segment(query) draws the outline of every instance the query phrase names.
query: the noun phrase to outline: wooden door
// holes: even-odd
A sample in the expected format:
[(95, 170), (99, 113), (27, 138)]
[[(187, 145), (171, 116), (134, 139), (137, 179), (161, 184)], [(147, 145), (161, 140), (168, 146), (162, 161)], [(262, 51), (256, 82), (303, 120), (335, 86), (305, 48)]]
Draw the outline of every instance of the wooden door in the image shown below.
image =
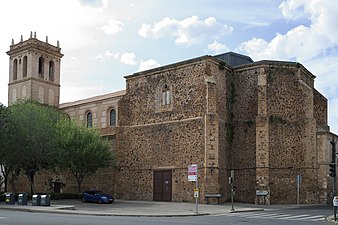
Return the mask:
[(154, 175), (153, 194), (153, 200), (156, 201), (171, 201), (172, 199), (172, 172), (171, 170), (168, 170), (164, 171), (154, 171)]

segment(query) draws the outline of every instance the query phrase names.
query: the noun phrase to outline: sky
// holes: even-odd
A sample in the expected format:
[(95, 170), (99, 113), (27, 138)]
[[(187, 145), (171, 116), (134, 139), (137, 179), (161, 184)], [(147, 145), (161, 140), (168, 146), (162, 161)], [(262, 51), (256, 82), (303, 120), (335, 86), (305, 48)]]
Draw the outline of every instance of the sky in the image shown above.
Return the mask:
[(331, 132), (338, 133), (338, 0), (332, 0), (169, 0), (18, 0), (2, 0), (0, 5), (0, 103), (7, 105), (9, 69), (9, 59), (7, 53), (12, 40), (18, 43), (22, 34), (24, 40), (28, 39), (31, 31), (36, 32), (37, 38), (44, 41), (47, 35), (49, 43), (55, 45), (59, 41), (64, 56), (61, 61), (61, 86), (60, 103), (68, 102), (125, 89), (125, 81), (124, 76), (155, 67), (162, 66), (205, 55), (213, 55), (231, 51), (247, 55), (255, 61), (267, 59), (299, 62), (315, 75), (315, 88), (328, 99), (329, 112), (328, 119)]

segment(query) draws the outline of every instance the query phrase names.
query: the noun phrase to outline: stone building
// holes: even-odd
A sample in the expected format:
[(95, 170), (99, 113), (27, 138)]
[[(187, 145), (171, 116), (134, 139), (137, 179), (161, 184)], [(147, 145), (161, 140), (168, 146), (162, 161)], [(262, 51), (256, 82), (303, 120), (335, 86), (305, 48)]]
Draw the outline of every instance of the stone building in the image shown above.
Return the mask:
[[(100, 129), (102, 135), (111, 140), (116, 159), (115, 167), (104, 171), (111, 179), (99, 183), (91, 179), (83, 184), (83, 188), (95, 187), (113, 193), (117, 198), (130, 199), (168, 201), (194, 201), (193, 192), (195, 182), (188, 181), (188, 166), (194, 164), (198, 165), (198, 181), (200, 193), (200, 202), (204, 203), (206, 194), (222, 194), (220, 201), (227, 201), (230, 197), (230, 186), (228, 182), (230, 171), (234, 170), (235, 201), (263, 204), (289, 204), (296, 203), (297, 195), (297, 175), (300, 175), (300, 203), (327, 203), (331, 196), (332, 178), (328, 177), (329, 165), (335, 158), (335, 149), (332, 143), (336, 143), (338, 137), (330, 131), (327, 122), (327, 99), (314, 88), (315, 76), (302, 65), (294, 62), (270, 61), (253, 62), (249, 57), (230, 52), (216, 56), (204, 56), (141, 72), (126, 76), (126, 90), (59, 105), (60, 109), (85, 126)], [(33, 36), (17, 44), (12, 43), (10, 52), (10, 66), (9, 103), (21, 97), (29, 97), (37, 99), (46, 104), (58, 105), (61, 49), (39, 41)], [(26, 95), (19, 91), (27, 80), (18, 76), (25, 67), (15, 63), (28, 54), (25, 66), (35, 72), (27, 72), (28, 80), (36, 85), (26, 89)], [(43, 58), (44, 72), (54, 64), (54, 81), (46, 76), (39, 76), (41, 56)], [(63, 181), (67, 183), (65, 191), (75, 191), (75, 186), (69, 177), (63, 176)]]

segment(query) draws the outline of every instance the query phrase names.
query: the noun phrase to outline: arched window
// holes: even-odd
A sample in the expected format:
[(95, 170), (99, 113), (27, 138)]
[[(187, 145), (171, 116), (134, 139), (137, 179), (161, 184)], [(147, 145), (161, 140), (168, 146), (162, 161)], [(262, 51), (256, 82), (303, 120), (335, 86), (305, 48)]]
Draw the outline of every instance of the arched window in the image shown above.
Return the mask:
[(172, 85), (166, 81), (161, 81), (158, 85), (156, 89), (155, 108), (155, 112), (163, 112), (172, 111), (173, 109), (173, 100), (174, 102), (173, 90), (174, 90)]
[(23, 73), (22, 71), (23, 78), (27, 77), (27, 56), (24, 56), (23, 61)]
[(43, 57), (41, 57), (39, 58), (38, 73), (40, 78), (44, 78), (44, 61)]
[(54, 63), (55, 62), (51, 61), (49, 63), (49, 81), (55, 82), (54, 81)]
[(17, 74), (18, 62), (16, 58), (13, 62), (13, 80), (17, 80)]
[(92, 128), (92, 113), (90, 112), (88, 112), (86, 116), (86, 124), (88, 128)]
[(116, 113), (115, 109), (111, 109), (110, 112), (110, 127), (115, 127), (116, 125)]

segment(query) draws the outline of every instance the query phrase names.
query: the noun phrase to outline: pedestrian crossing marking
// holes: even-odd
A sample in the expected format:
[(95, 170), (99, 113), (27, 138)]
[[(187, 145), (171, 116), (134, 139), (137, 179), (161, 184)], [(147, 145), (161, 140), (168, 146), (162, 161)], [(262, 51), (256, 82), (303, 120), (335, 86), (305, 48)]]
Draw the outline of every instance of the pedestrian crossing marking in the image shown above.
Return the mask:
[(250, 212), (246, 213), (226, 213), (214, 215), (210, 215), (213, 216), (226, 216), (237, 217), (253, 219), (256, 218), (267, 219), (286, 220), (294, 220), (315, 222), (316, 221), (322, 221), (324, 220), (326, 216), (324, 215), (317, 215), (301, 214), (299, 215), (291, 214), (275, 213), (261, 212)]

